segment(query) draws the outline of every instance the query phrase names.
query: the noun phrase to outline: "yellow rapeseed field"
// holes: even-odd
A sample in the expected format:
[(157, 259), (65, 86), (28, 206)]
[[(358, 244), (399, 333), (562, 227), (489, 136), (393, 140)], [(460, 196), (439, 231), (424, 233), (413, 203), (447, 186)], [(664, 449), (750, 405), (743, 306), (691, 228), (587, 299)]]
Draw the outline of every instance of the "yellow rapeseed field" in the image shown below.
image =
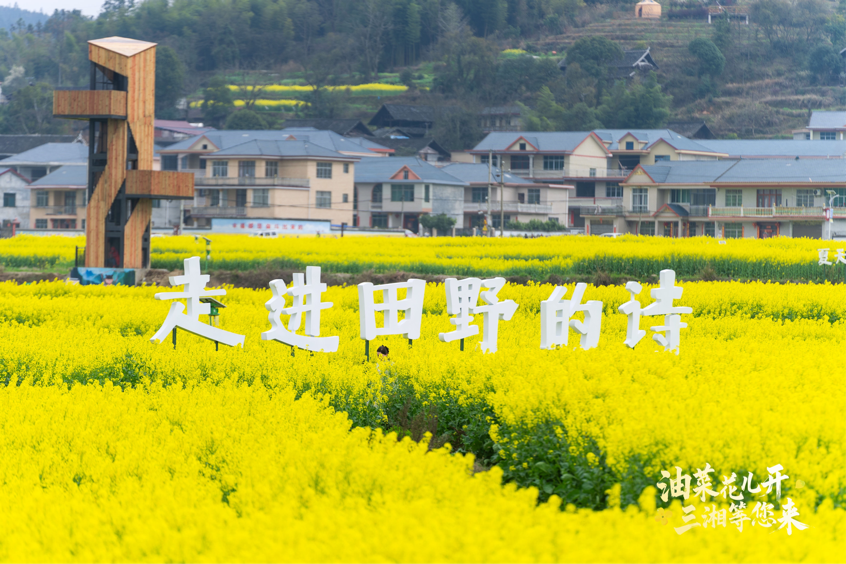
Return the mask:
[[(811, 239), (776, 238), (767, 240), (739, 239), (721, 241), (704, 237), (681, 239), (627, 236), (616, 239), (581, 236), (564, 236), (534, 239), (444, 238), (283, 237), (274, 239), (235, 235), (208, 235), (213, 240), (211, 269), (247, 270), (265, 266), (287, 268), (318, 264), (327, 272), (386, 272), (403, 271), (424, 274), (489, 275), (526, 275), (542, 281), (550, 275), (591, 275), (599, 271), (637, 277), (644, 280), (664, 268), (673, 268), (681, 278), (698, 276), (709, 266), (717, 276), (759, 280), (844, 281), (845, 265), (820, 266), (818, 248), (831, 246), (830, 258), (834, 257), (838, 245)], [(21, 236), (0, 241), (0, 262), (8, 267), (33, 268), (71, 268), (76, 248), (85, 246), (84, 237), (54, 237)], [(184, 258), (205, 253), (204, 243), (191, 236), (153, 237), (151, 256), (152, 268), (181, 269)]]
[[(221, 348), (181, 331), (176, 346), (148, 342), (167, 314), (168, 304), (152, 298), (162, 288), (82, 287), (56, 282), (24, 286), (0, 284), (0, 382), (0, 509), (6, 529), (0, 539), (0, 559), (10, 561), (262, 561), (846, 561), (846, 383), (843, 363), (846, 329), (844, 285), (713, 282), (686, 282), (680, 305), (691, 306), (678, 355), (664, 352), (648, 335), (634, 351), (624, 346), (626, 318), (615, 309), (629, 298), (623, 287), (589, 287), (584, 299), (604, 301), (600, 347), (540, 351), (539, 303), (551, 294), (552, 285), (508, 285), (498, 294), (521, 305), (511, 321), (500, 322), (499, 353), (485, 355), (477, 350), (478, 336), (467, 340), (466, 350), (438, 341), (437, 333), (450, 330), (443, 285), (427, 284), (422, 335), (411, 347), (399, 336), (378, 340), (390, 347), (389, 360), (363, 359), (356, 288), (332, 287), (322, 297), (335, 305), (322, 313), (322, 334), (341, 336), (337, 355), (311, 354), (259, 339), (269, 326), (265, 305), (271, 291), (228, 288), (220, 327), (247, 336), (244, 349)], [(781, 464), (788, 477), (780, 498), (765, 496), (777, 511), (790, 496), (808, 529), (791, 534), (754, 527), (697, 528), (678, 536), (682, 506), (658, 501), (654, 487), (662, 471), (681, 466), (689, 475), (709, 463), (715, 483), (731, 472), (766, 480), (768, 466)], [(386, 262), (403, 260), (400, 249), (435, 268), (451, 253), (467, 262), (473, 250), (505, 257), (510, 251), (541, 256), (543, 248), (521, 241), (497, 250), (490, 242), (414, 241), (409, 247), (381, 239)], [(249, 240), (259, 257), (282, 253), (317, 266), (335, 250), (334, 261), (349, 261), (345, 239), (320, 248), (314, 239)], [(770, 246), (729, 246), (736, 260), (814, 254), (809, 244), (779, 240)], [(427, 452), (427, 442), (397, 441), (411, 419), (434, 422), (435, 439), (447, 446)], [(625, 238), (618, 247), (596, 242), (593, 253), (639, 249), (647, 258), (672, 244), (661, 240), (646, 249)], [(195, 248), (188, 238), (158, 240), (156, 254), (182, 256)], [(245, 238), (215, 238), (214, 255), (243, 253)], [(678, 249), (708, 249), (704, 240)], [(479, 269), (494, 268), (495, 258), (484, 258)], [(656, 506), (673, 514), (665, 526)], [(38, 242), (22, 239), (34, 256)], [(650, 303), (647, 284), (640, 300)]]

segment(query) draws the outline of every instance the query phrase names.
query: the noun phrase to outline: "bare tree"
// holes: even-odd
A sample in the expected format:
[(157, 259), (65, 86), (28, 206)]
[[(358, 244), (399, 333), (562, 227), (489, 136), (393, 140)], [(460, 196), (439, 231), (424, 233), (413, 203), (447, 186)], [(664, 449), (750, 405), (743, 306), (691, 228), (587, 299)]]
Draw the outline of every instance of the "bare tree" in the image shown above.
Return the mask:
[(391, 16), (390, 4), (384, 0), (362, 0), (362, 21), (358, 31), (358, 42), (364, 55), (368, 81), (373, 75), (378, 79), (379, 62), (385, 46), (386, 39), (391, 28)]

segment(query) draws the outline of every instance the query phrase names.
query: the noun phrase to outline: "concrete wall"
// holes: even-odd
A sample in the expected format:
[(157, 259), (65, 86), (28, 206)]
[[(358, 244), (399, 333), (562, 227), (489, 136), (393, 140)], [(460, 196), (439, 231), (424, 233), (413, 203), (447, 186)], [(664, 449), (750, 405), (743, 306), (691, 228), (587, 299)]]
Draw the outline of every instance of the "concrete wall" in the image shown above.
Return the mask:
[[(15, 207), (0, 207), (0, 222), (3, 220), (10, 220), (19, 222), (21, 228), (28, 228), (30, 225), (30, 204), (31, 191), (27, 182), (15, 174), (11, 173), (7, 173), (0, 176), (0, 191), (3, 194), (15, 194)], [(0, 199), (0, 206), (4, 202)]]

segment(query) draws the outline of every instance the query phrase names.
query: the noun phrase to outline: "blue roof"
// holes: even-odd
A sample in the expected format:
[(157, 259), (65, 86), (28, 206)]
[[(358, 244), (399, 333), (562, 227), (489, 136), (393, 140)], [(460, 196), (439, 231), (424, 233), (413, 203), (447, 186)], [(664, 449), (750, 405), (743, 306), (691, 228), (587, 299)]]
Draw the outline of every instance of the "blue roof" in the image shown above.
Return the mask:
[(826, 158), (830, 157), (839, 158), (846, 156), (846, 141), (794, 140), (700, 140), (696, 142), (717, 152), (728, 154), (732, 158), (755, 157), (809, 157)]
[[(371, 158), (363, 159), (355, 166), (355, 183), (396, 183), (394, 184), (421, 182), (436, 184), (467, 186), (467, 183), (449, 174), (444, 170), (416, 157), (388, 157), (384, 158)], [(390, 179), (397, 173), (405, 166), (422, 180), (404, 180)]]
[(836, 159), (741, 159), (717, 161), (675, 161), (641, 167), (658, 184), (735, 184), (750, 183), (793, 184), (838, 183), (846, 185), (846, 160)]
[(62, 166), (51, 173), (35, 181), (30, 186), (37, 187), (43, 186), (48, 187), (58, 186), (79, 187), (87, 187), (88, 181), (88, 166)]
[(846, 129), (846, 111), (813, 111), (808, 126), (809, 129)]
[[(476, 163), (452, 163), (445, 166), (441, 169), (449, 174), (462, 181), (473, 184), (487, 184), (489, 180), (489, 168), (488, 164)], [(535, 184), (529, 180), (522, 178), (506, 172), (504, 178), (505, 184)], [(495, 183), (499, 182), (499, 167), (491, 167), (491, 181)]]
[(88, 163), (89, 149), (87, 145), (80, 143), (47, 143), (0, 161), (0, 166), (41, 165), (72, 164), (84, 165)]
[(715, 152), (702, 144), (698, 141), (693, 141), (669, 129), (650, 129), (646, 130), (636, 129), (599, 129), (593, 131), (606, 143), (610, 142), (609, 150), (613, 151), (624, 150), (619, 146), (619, 141), (628, 134), (630, 134), (640, 141), (646, 143), (646, 148), (661, 140), (665, 141), (676, 149), (682, 151)]
[(583, 132), (491, 132), (471, 151), (485, 151), (504, 152), (522, 137), (541, 152), (571, 152), (587, 139), (591, 132), (585, 131)]
[(289, 128), (281, 130), (231, 130), (223, 131), (215, 130), (180, 141), (163, 149), (165, 153), (182, 152), (187, 151), (199, 138), (204, 137), (220, 150), (227, 150), (233, 147), (251, 141), (283, 141), (288, 140), (292, 137), (298, 141), (306, 141), (330, 150), (338, 152), (345, 152), (390, 151), (387, 148), (363, 138), (349, 138), (330, 131), (320, 131), (313, 128)]
[(351, 160), (357, 160), (356, 158), (336, 152), (310, 142), (297, 140), (252, 140), (212, 153), (203, 155), (203, 158), (213, 158), (223, 156), (257, 156), (280, 157), (315, 157)]

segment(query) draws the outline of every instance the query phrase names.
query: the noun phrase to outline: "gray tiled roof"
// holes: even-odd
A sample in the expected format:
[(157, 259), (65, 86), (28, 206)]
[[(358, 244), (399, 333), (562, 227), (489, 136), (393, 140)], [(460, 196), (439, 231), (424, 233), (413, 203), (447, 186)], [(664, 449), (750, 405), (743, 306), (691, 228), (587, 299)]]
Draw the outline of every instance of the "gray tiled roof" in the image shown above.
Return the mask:
[(76, 135), (0, 135), (0, 154), (15, 155), (42, 145), (48, 143), (71, 143), (76, 139)]
[[(425, 182), (435, 184), (457, 185), (466, 186), (465, 182), (447, 173), (444, 169), (436, 167), (427, 162), (415, 157), (392, 157), (388, 158), (373, 158), (363, 159), (355, 166), (355, 183), (396, 183)], [(422, 180), (391, 180), (391, 176), (394, 175), (406, 165), (412, 172), (419, 176)]]
[(89, 149), (87, 145), (79, 143), (46, 143), (37, 147), (0, 161), (0, 167), (5, 166), (62, 164), (77, 164), (82, 165), (87, 164)]
[(809, 129), (846, 129), (846, 111), (813, 111), (808, 126)]
[[(452, 163), (443, 167), (442, 170), (462, 181), (473, 184), (488, 183), (488, 178), (489, 168), (487, 164), (477, 163)], [(530, 181), (509, 173), (505, 173), (504, 180), (506, 184), (534, 184)], [(492, 182), (498, 183), (499, 167), (491, 167), (492, 177)]]
[[(725, 153), (732, 157), (830, 157), (843, 158), (846, 154), (846, 141), (795, 140), (789, 139), (787, 140), (700, 140), (696, 142), (716, 152)], [(844, 162), (844, 171), (846, 171), (846, 162)]]
[(214, 158), (224, 156), (258, 156), (281, 157), (316, 157), (353, 160), (356, 158), (344, 155), (307, 141), (293, 140), (253, 140), (202, 156), (202, 158)]
[(663, 140), (678, 150), (686, 151), (713, 152), (698, 141), (693, 141), (669, 129), (652, 129), (648, 130), (632, 129), (599, 129), (593, 131), (606, 142), (611, 142), (608, 150), (615, 151), (620, 150), (619, 141), (625, 136), (630, 133), (640, 141), (645, 142), (647, 148), (659, 141)]
[[(358, 138), (347, 138), (330, 131), (321, 131), (311, 128), (290, 128), (281, 130), (246, 130), (212, 131), (205, 133), (204, 137), (221, 150), (226, 150), (250, 141), (283, 141), (292, 136), (298, 141), (308, 141), (319, 146), (333, 151), (362, 152), (369, 150), (385, 149), (385, 147), (371, 141)], [(166, 147), (165, 151), (170, 152), (187, 151), (201, 136), (195, 136)]]
[(663, 184), (733, 184), (758, 182), (763, 183), (794, 183), (798, 185), (812, 183), (846, 183), (846, 161), (838, 159), (741, 159), (739, 160), (707, 161), (675, 161), (654, 165), (646, 165), (641, 168), (656, 182)]
[(512, 145), (521, 137), (534, 146), (541, 152), (571, 152), (589, 136), (591, 132), (491, 132), (471, 151), (478, 152), (484, 152), (489, 151), (502, 152)]
[(88, 185), (88, 166), (62, 166), (53, 172), (33, 182), (30, 187), (36, 188), (42, 186), (55, 186), (84, 187)]

